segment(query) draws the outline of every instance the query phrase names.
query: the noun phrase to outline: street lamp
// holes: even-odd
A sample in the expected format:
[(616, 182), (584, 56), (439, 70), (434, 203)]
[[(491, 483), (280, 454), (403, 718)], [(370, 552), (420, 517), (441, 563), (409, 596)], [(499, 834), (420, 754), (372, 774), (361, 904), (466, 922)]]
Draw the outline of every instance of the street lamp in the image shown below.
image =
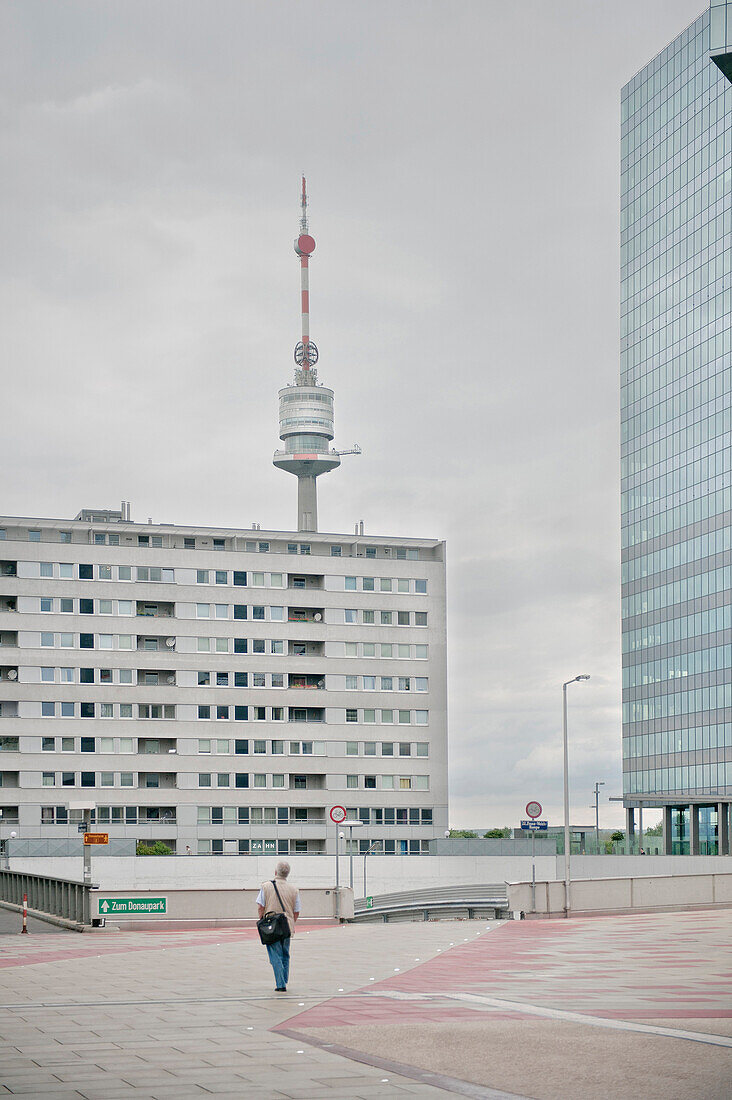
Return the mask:
[(369, 854), (381, 846), (381, 841), (376, 839), (364, 853), (363, 885), (363, 896), (366, 897), (366, 861)]
[(345, 820), (341, 823), (343, 827), (349, 827), (349, 867), (350, 887), (352, 891), (354, 886), (353, 867), (353, 828), (364, 827), (364, 822), (357, 820), (351, 821)]
[(567, 710), (567, 688), (571, 683), (589, 680), (590, 675), (579, 675), (563, 684), (563, 761), (564, 783), (564, 871), (565, 893), (565, 917), (569, 915), (570, 903), (570, 835), (569, 812), (569, 784), (568, 761)]
[(600, 843), (599, 820), (599, 787), (605, 785), (604, 781), (596, 781), (594, 789), (594, 802), (596, 826), (596, 834), (597, 854), (600, 854)]

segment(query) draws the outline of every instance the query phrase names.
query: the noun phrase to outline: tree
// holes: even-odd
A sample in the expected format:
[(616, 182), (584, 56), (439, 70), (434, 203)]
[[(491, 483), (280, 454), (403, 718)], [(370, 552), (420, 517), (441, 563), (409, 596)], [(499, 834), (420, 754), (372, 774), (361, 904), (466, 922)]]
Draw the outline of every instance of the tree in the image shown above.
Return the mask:
[(502, 828), (493, 828), (483, 834), (485, 838), (497, 839), (500, 838), (506, 838), (510, 837), (510, 827), (504, 827)]
[(656, 825), (648, 828), (644, 830), (645, 835), (648, 836), (660, 837), (663, 833), (663, 829), (662, 822), (660, 822)]
[(169, 856), (173, 854), (172, 850), (168, 845), (161, 841), (157, 841), (150, 845), (140, 841), (136, 847), (136, 854), (139, 856)]
[(466, 830), (457, 830), (451, 829), (449, 833), (449, 839), (464, 838), (469, 838), (467, 839), (477, 838), (477, 832)]
[(625, 834), (621, 831), (616, 831), (611, 834), (610, 840), (614, 842), (622, 842), (625, 838)]

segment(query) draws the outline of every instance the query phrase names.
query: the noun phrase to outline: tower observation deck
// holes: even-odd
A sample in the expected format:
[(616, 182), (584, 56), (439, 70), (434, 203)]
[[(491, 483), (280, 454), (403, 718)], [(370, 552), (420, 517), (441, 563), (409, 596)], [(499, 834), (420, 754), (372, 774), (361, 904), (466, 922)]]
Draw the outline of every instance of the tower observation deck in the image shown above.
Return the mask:
[(300, 233), (294, 244), (295, 251), (300, 260), (302, 336), (294, 351), (295, 364), (294, 382), (279, 391), (279, 434), (285, 449), (275, 451), (273, 461), (275, 466), (298, 477), (298, 531), (318, 531), (316, 478), (340, 466), (341, 454), (361, 452), (357, 445), (349, 451), (339, 452), (330, 447), (334, 434), (334, 391), (318, 383), (316, 365), (319, 351), (309, 335), (309, 259), (315, 248), (315, 242), (308, 232), (306, 182), (303, 176), (302, 183)]

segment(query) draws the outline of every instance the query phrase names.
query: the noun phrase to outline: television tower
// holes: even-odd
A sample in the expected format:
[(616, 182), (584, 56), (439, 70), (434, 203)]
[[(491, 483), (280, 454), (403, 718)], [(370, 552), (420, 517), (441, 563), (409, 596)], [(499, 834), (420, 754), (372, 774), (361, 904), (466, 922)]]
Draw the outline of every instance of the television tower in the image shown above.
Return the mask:
[(340, 466), (341, 454), (361, 453), (357, 444), (349, 451), (340, 452), (328, 447), (334, 436), (333, 391), (317, 382), (318, 349), (310, 338), (309, 319), (309, 260), (315, 248), (315, 241), (308, 231), (306, 179), (302, 176), (300, 233), (293, 246), (300, 261), (302, 338), (295, 348), (294, 355), (295, 363), (294, 382), (279, 391), (279, 435), (285, 446), (284, 450), (275, 451), (273, 461), (275, 466), (298, 477), (298, 532), (318, 531), (316, 478)]

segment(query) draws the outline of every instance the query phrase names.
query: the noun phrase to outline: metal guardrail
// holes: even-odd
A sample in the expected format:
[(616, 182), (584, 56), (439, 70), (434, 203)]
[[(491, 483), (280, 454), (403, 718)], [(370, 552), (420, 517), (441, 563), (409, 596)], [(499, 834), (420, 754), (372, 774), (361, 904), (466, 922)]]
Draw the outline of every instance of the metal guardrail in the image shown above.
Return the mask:
[(28, 897), (28, 908), (44, 914), (61, 918), (80, 925), (91, 926), (91, 908), (90, 897), (92, 886), (87, 883), (16, 871), (1, 869), (0, 874), (0, 900), (22, 908), (24, 895)]
[(491, 909), (496, 920), (509, 909), (506, 883), (441, 887), (383, 895), (357, 899), (354, 904), (354, 920), (369, 920), (379, 917), (386, 923), (391, 916), (421, 915), (423, 920), (427, 921), (438, 915), (453, 915), (465, 910), (469, 919), (473, 919), (477, 911)]

